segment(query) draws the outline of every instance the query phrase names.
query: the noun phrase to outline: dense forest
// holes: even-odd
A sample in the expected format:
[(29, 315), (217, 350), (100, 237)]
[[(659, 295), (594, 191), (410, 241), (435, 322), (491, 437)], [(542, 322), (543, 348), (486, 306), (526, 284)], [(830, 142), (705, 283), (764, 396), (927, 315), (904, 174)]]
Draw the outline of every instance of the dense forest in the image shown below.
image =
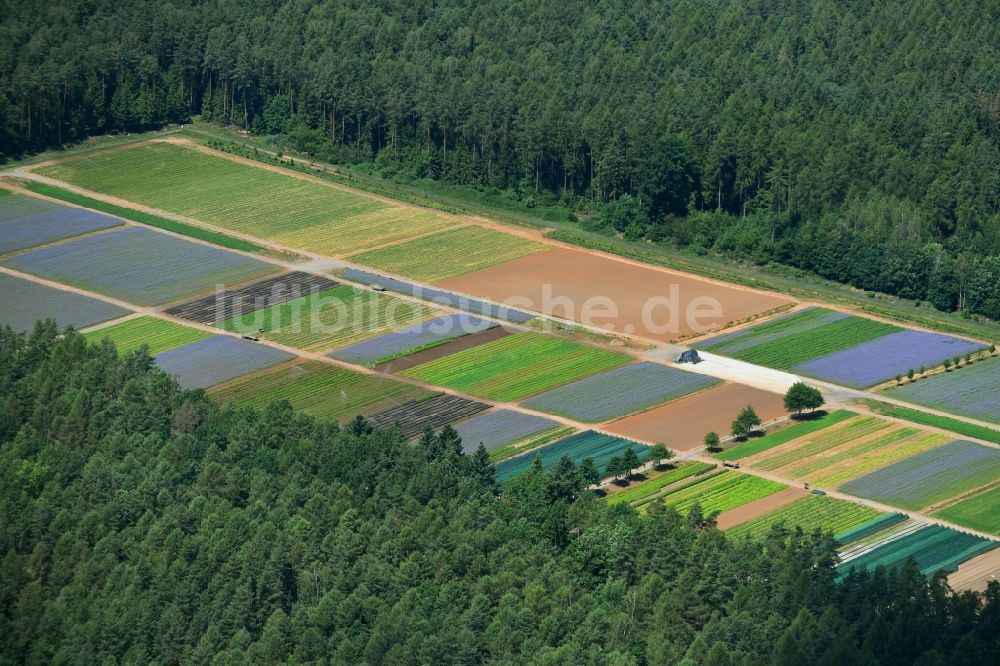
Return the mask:
[(963, 1), (695, 0), (523, 2), (268, 0), (235, 3), (224, 0), (13, 0), (0, 5), (0, 151), (10, 157), (102, 132), (139, 130), (201, 114), (203, 119), (285, 137), (285, 142), (320, 158), (342, 163), (373, 160), (388, 177), (441, 179), (524, 201), (567, 204), (584, 222), (625, 234), (763, 264), (778, 263), (872, 290), (1000, 320), (1000, 3)]
[(375, 431), (361, 418), (341, 427), (293, 412), (285, 401), (259, 411), (214, 405), (202, 391), (183, 391), (154, 365), (145, 348), (119, 358), (111, 342), (88, 346), (77, 332), (58, 334), (52, 322), (38, 324), (30, 337), (0, 329), (0, 659), (6, 663), (86, 663), (615, 664), (838, 666), (846, 664), (965, 665), (993, 663), (1000, 648), (1000, 585), (993, 583), (985, 595), (950, 593), (941, 577), (928, 581), (913, 568), (852, 575), (836, 584), (831, 535), (790, 533), (777, 526), (764, 543), (729, 540), (695, 509), (686, 519), (659, 503), (643, 518), (626, 504), (611, 508), (594, 498), (568, 459), (547, 474), (537, 467), (499, 490), (485, 450), (467, 457), (452, 429), (426, 435), (412, 447), (395, 430)]

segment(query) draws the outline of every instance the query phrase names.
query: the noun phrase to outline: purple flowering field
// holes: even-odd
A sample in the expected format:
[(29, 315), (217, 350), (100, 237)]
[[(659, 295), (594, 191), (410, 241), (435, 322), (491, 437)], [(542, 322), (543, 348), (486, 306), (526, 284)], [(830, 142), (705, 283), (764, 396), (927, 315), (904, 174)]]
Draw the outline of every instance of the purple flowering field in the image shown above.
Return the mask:
[(183, 388), (204, 388), (296, 358), (293, 354), (260, 344), (225, 335), (217, 335), (164, 352), (154, 357), (161, 370), (174, 375)]
[(843, 492), (915, 510), (931, 505), (993, 481), (1000, 472), (1000, 449), (985, 446), (965, 440), (958, 440), (939, 446), (852, 480), (839, 487)]
[(971, 417), (1000, 423), (1000, 357), (977, 361), (946, 373), (938, 374), (891, 390), (886, 393), (891, 396), (919, 404)]
[(16, 332), (30, 331), (36, 320), (54, 318), (60, 329), (70, 325), (81, 328), (127, 315), (129, 311), (112, 304), (91, 297), (57, 289), (28, 280), (0, 273), (0, 325), (9, 325)]
[(397, 357), (410, 351), (424, 348), (468, 334), (481, 332), (494, 327), (496, 323), (465, 313), (452, 313), (429, 321), (420, 323), (401, 330), (392, 332), (331, 352), (330, 356), (348, 362), (367, 364), (375, 364), (393, 357)]
[(0, 255), (120, 225), (120, 220), (88, 210), (59, 205), (48, 201), (15, 195), (0, 198)]
[(594, 423), (640, 411), (706, 388), (718, 383), (717, 379), (675, 369), (667, 366), (649, 362), (638, 362), (570, 383), (535, 396), (522, 402), (525, 406), (587, 422)]
[(910, 368), (917, 370), (921, 366), (931, 367), (955, 356), (960, 356), (982, 349), (981, 344), (950, 336), (911, 330), (903, 331), (883, 336), (851, 348), (808, 361), (793, 367), (791, 371), (857, 388), (865, 388), (893, 378), (898, 374), (905, 375)]
[(141, 305), (156, 305), (197, 293), (210, 291), (220, 284), (234, 284), (276, 272), (276, 267), (262, 261), (220, 249), (192, 242), (140, 227), (127, 227), (122, 229), (76, 239), (57, 245), (33, 250), (7, 258), (2, 263), (18, 270)]
[(515, 443), (560, 426), (558, 422), (535, 415), (501, 409), (463, 420), (453, 426), (462, 439), (464, 453), (473, 453), (481, 443), (489, 450)]

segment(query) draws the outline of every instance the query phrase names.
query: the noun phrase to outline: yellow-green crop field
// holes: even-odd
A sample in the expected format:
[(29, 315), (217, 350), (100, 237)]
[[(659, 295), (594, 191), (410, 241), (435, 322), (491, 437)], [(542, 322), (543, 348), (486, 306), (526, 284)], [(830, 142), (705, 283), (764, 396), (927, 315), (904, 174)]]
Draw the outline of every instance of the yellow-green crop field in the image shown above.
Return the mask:
[(118, 350), (122, 354), (135, 350), (144, 344), (149, 347), (149, 352), (153, 355), (207, 338), (210, 334), (200, 330), (150, 316), (140, 316), (84, 333), (87, 342), (98, 343), (106, 337), (114, 342)]

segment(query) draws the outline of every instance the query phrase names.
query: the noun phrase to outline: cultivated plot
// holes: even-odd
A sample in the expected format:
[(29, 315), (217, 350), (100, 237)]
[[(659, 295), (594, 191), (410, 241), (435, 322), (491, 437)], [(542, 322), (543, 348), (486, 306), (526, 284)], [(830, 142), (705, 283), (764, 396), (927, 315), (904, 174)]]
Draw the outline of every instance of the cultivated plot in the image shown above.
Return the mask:
[(325, 277), (301, 272), (293, 271), (264, 279), (254, 283), (233, 289), (226, 289), (168, 308), (165, 313), (207, 325), (224, 322), (235, 317), (254, 312), (261, 309), (280, 304), (339, 286), (338, 282)]
[(675, 451), (688, 451), (702, 446), (705, 434), (712, 430), (723, 436), (728, 435), (732, 422), (743, 408), (751, 405), (762, 421), (766, 422), (780, 417), (786, 414), (783, 404), (783, 397), (777, 394), (737, 384), (724, 384), (612, 422), (605, 426), (606, 430), (623, 436), (651, 442), (662, 442)]
[(812, 418), (791, 422), (787, 426), (769, 434), (740, 443), (739, 442), (720, 453), (716, 454), (716, 458), (727, 461), (740, 459), (760, 453), (808, 435), (855, 416), (854, 413), (843, 410), (838, 410), (833, 412), (814, 415)]
[(0, 272), (0, 324), (8, 325), (16, 332), (30, 331), (37, 320), (53, 318), (60, 329), (70, 326), (81, 328), (113, 319), (129, 314), (128, 310), (90, 297), (50, 287)]
[(175, 377), (183, 388), (205, 388), (293, 359), (293, 355), (278, 349), (228, 336), (216, 335), (194, 343), (175, 348), (157, 355), (155, 359), (161, 369)]
[(503, 401), (516, 400), (566, 382), (622, 365), (631, 359), (626, 355), (535, 333), (519, 333), (412, 368), (401, 373), (406, 376), (459, 390), (483, 397)]
[(122, 223), (117, 219), (83, 209), (59, 205), (45, 200), (19, 195), (11, 195), (0, 198), (0, 254), (5, 254), (117, 226)]
[(593, 431), (585, 431), (540, 448), (502, 461), (496, 467), (496, 478), (501, 481), (506, 481), (531, 468), (536, 457), (540, 457), (543, 468), (547, 469), (556, 464), (563, 456), (567, 456), (575, 463), (579, 463), (585, 458), (592, 458), (597, 466), (602, 477), (609, 476), (605, 466), (610, 459), (623, 453), (630, 447), (634, 450), (641, 461), (645, 460), (648, 453), (648, 447), (628, 440)]
[(85, 188), (287, 245), (319, 253), (337, 255), (454, 226), (457, 222), (445, 216), (391, 204), (288, 174), (255, 166), (186, 146), (169, 143), (158, 142), (68, 161), (39, 169), (37, 173)]
[(1000, 534), (1000, 487), (995, 486), (958, 501), (934, 513), (938, 517), (953, 523), (988, 533)]
[(472, 272), (546, 250), (548, 246), (522, 237), (479, 226), (467, 226), (419, 238), (404, 243), (351, 256), (350, 261), (414, 279), (432, 282)]
[(936, 375), (890, 390), (886, 392), (893, 397), (929, 407), (995, 423), (1000, 423), (1000, 357), (995, 357), (965, 365), (960, 369)]
[(234, 317), (218, 325), (222, 328), (245, 335), (255, 335), (262, 330), (265, 339), (307, 351), (326, 352), (396, 330), (403, 329), (440, 315), (440, 311), (423, 304), (401, 299), (385, 294), (362, 290), (346, 285), (336, 287), (266, 307), (245, 315)]
[(294, 409), (303, 411), (315, 417), (339, 420), (347, 420), (359, 414), (366, 415), (374, 414), (408, 402), (429, 397), (431, 393), (418, 387), (384, 378), (362, 374), (316, 361), (297, 360), (240, 378), (212, 388), (209, 392), (224, 403), (229, 402), (261, 408), (274, 400), (288, 400)]
[(414, 438), (427, 428), (438, 428), (489, 409), (491, 405), (451, 395), (439, 395), (430, 398), (408, 402), (368, 417), (371, 424), (379, 428), (398, 427), (405, 438)]
[(499, 409), (464, 420), (454, 425), (463, 442), (463, 452), (473, 453), (481, 443), (489, 451), (512, 445), (560, 428), (560, 423), (539, 416), (505, 409)]
[(451, 313), (398, 331), (394, 331), (332, 352), (332, 357), (352, 363), (376, 365), (412, 353), (440, 345), (459, 337), (484, 331), (494, 327), (495, 323), (464, 313)]
[(1000, 449), (985, 446), (962, 440), (958, 440), (890, 465), (842, 485), (841, 489), (845, 492), (909, 509), (917, 510), (935, 506), (947, 500), (995, 481), (1000, 473)]
[(726, 530), (770, 513), (804, 498), (809, 494), (807, 490), (796, 486), (789, 486), (779, 491), (722, 512), (716, 517), (716, 527), (721, 530)]
[(608, 504), (629, 503), (634, 507), (639, 508), (654, 501), (657, 497), (664, 495), (672, 489), (674, 484), (678, 484), (692, 477), (706, 473), (716, 468), (713, 464), (698, 462), (682, 462), (672, 465), (663, 471), (650, 471), (645, 474), (647, 478), (620, 491), (613, 491), (605, 498)]
[(908, 560), (912, 559), (923, 574), (930, 575), (937, 571), (951, 572), (957, 570), (959, 564), (998, 546), (997, 542), (937, 525), (925, 525), (900, 537), (893, 535), (884, 543), (869, 545), (856, 554), (842, 555), (843, 562), (836, 568), (841, 579), (853, 569), (864, 569), (873, 570), (880, 566), (890, 568), (901, 567)]
[(88, 332), (83, 335), (90, 343), (99, 343), (105, 339), (114, 343), (119, 353), (124, 354), (138, 349), (143, 345), (147, 346), (150, 354), (154, 355), (207, 338), (210, 334), (203, 331), (151, 316), (143, 316), (133, 318)]
[(736, 537), (746, 536), (755, 540), (764, 538), (775, 526), (780, 525), (789, 530), (800, 528), (806, 533), (810, 533), (817, 529), (838, 534), (854, 528), (880, 515), (876, 510), (853, 502), (826, 497), (812, 495), (788, 504), (756, 518), (732, 527), (726, 533)]
[(656, 363), (640, 362), (621, 367), (559, 387), (532, 397), (524, 402), (525, 406), (590, 423), (605, 421), (612, 418), (639, 411), (704, 389), (719, 383), (716, 379), (683, 371)]
[(665, 504), (672, 506), (685, 516), (696, 502), (705, 514), (728, 511), (783, 490), (787, 487), (785, 484), (733, 471), (723, 471), (717, 474), (703, 477), (697, 482), (663, 496)]
[(88, 236), (8, 257), (0, 263), (25, 272), (141, 305), (156, 305), (214, 288), (218, 285), (234, 284), (272, 273), (277, 270), (274, 266), (258, 260), (139, 227), (131, 227)]
[[(589, 319), (589, 323), (606, 329), (658, 340), (674, 340), (709, 331), (788, 304), (788, 299), (778, 295), (750, 290), (636, 264), (581, 250), (555, 248), (437, 283), (438, 286), (558, 317), (579, 321)], [(709, 311), (717, 303), (722, 313)]]

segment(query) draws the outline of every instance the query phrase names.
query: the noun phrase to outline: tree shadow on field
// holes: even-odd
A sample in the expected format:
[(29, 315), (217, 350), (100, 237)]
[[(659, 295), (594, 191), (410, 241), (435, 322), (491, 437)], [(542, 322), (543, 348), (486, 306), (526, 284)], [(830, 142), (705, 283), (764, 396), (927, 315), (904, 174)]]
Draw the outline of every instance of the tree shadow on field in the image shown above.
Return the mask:
[(821, 409), (810, 412), (803, 412), (799, 414), (792, 414), (789, 419), (796, 421), (808, 421), (820, 419), (828, 414), (827, 410)]

